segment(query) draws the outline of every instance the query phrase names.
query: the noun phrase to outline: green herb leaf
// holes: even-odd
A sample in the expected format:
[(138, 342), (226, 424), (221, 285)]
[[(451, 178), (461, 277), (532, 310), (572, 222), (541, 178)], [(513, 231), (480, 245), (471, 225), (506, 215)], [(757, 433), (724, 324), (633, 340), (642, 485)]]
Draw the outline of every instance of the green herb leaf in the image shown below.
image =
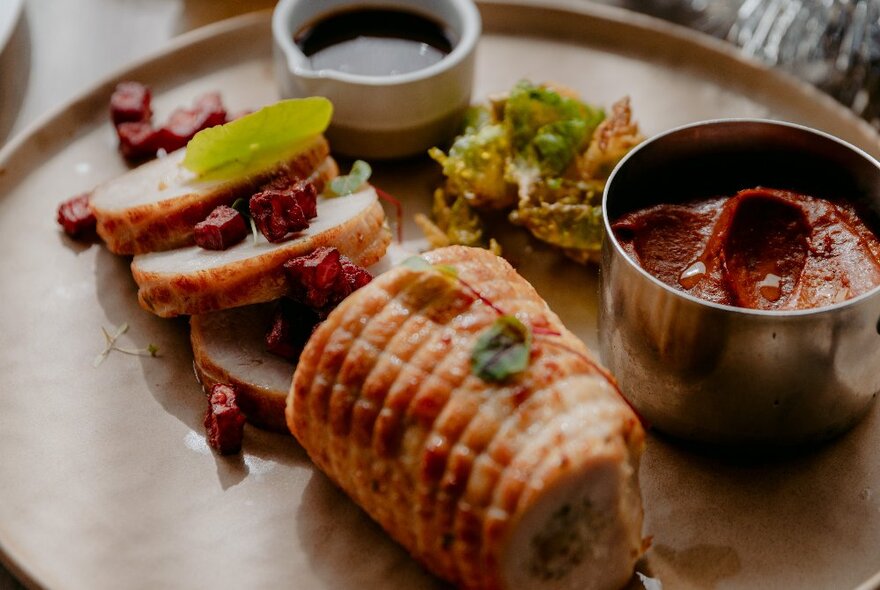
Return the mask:
[(320, 97), (284, 100), (225, 124), (207, 129), (196, 134), (188, 144), (182, 166), (203, 178), (208, 177), (215, 179), (232, 177), (268, 164), (289, 153), (293, 153), (302, 147), (306, 140), (324, 132), (329, 124), (332, 114), (332, 105), (327, 99)]
[(471, 356), (471, 364), (472, 372), (485, 381), (497, 382), (502, 381), (515, 374), (524, 370), (528, 365), (531, 349), (532, 335), (530, 329), (514, 316), (505, 315), (499, 317), (478, 339)]
[(325, 196), (344, 196), (353, 193), (361, 188), (368, 180), (372, 173), (370, 165), (366, 162), (362, 160), (356, 160), (353, 164), (351, 169), (348, 175), (338, 176), (331, 181), (328, 188), (324, 192)]
[(421, 256), (416, 255), (408, 257), (400, 265), (411, 269), (419, 271), (428, 270), (432, 268), (432, 265), (424, 258)]
[(239, 198), (232, 203), (231, 207), (240, 213), (243, 217), (250, 217), (249, 208), (249, 199)]
[(414, 270), (421, 271), (433, 270), (451, 279), (458, 279), (458, 269), (452, 265), (438, 264), (433, 265), (421, 256), (415, 255), (404, 260), (400, 265)]
[(450, 278), (454, 279), (458, 279), (458, 272), (457, 268), (451, 265), (442, 265), (438, 264), (433, 266), (434, 270), (438, 271), (441, 274)]

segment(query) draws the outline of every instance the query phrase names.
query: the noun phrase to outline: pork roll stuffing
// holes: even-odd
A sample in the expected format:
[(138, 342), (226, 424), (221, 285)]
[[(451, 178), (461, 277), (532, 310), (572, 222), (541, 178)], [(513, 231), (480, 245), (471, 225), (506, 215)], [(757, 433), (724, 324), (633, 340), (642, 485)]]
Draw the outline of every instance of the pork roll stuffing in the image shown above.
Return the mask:
[(344, 300), (310, 338), (297, 366), (286, 410), (288, 426), (318, 466), (433, 573), (467, 589), (614, 589), (626, 584), (645, 546), (641, 533), (643, 513), (636, 472), (644, 443), (644, 430), (611, 379), (580, 340), (570, 333), (528, 282), (505, 261), (484, 250), (456, 246), (436, 250), (385, 273)]

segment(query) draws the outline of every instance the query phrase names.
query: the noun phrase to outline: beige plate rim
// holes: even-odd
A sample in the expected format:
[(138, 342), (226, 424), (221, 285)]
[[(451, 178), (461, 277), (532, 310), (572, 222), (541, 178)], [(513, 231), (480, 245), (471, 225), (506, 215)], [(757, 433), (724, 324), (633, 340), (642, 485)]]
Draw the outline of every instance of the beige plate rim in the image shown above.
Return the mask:
[[(598, 21), (612, 23), (617, 27), (654, 36), (657, 41), (673, 43), (704, 58), (710, 58), (727, 67), (737, 68), (742, 76), (751, 74), (778, 91), (790, 93), (793, 99), (812, 105), (830, 115), (847, 129), (848, 134), (875, 156), (880, 157), (880, 135), (867, 123), (828, 96), (811, 86), (783, 72), (768, 69), (757, 62), (742, 56), (728, 44), (654, 18), (611, 7), (586, 3), (581, 0), (487, 0), (478, 3), (489, 16), (508, 7), (539, 8), (551, 16), (562, 17), (567, 13), (576, 13)], [(241, 16), (204, 27), (177, 37), (163, 49), (114, 72), (62, 105), (39, 118), (0, 149), (0, 171), (8, 177), (3, 179), (6, 186), (14, 186), (32, 173), (30, 167), (17, 173), (8, 164), (32, 142), (40, 140), (46, 131), (75, 112), (89, 112), (116, 82), (145, 67), (156, 67), (174, 60), (176, 55), (221, 37), (233, 38), (238, 31), (265, 25), (269, 19), (270, 11), (262, 11)], [(44, 587), (37, 578), (35, 565), (16, 560), (5, 546), (0, 545), (0, 561), (27, 585), (36, 588)], [(858, 590), (867, 590), (880, 587), (880, 572), (858, 586)], [(49, 152), (61, 150), (73, 137), (53, 137)], [(0, 522), (0, 538), (6, 537)]]

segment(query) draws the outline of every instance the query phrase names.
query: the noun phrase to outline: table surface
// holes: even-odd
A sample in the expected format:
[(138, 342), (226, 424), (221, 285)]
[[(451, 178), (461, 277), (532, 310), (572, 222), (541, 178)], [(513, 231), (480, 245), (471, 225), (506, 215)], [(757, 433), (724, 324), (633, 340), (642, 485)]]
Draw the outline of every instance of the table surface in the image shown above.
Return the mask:
[[(241, 14), (274, 6), (273, 0), (25, 0), (23, 14), (7, 46), (0, 54), (0, 147), (36, 122), (100, 80), (134, 61), (161, 49), (172, 37), (204, 25)], [(0, 590), (19, 590), (23, 588), (9, 572), (0, 566)]]
[(11, 90), (0, 94), (0, 146), (43, 116), (92, 86), (99, 80), (132, 62), (162, 48), (173, 37), (204, 25), (241, 14), (274, 6), (274, 0), (63, 0), (25, 0), (23, 15), (6, 49), (0, 56), (0, 87)]
[[(162, 48), (168, 40), (180, 34), (213, 22), (248, 12), (273, 7), (273, 0), (26, 0), (23, 14), (6, 48), (0, 51), (0, 147), (78, 94), (93, 86), (96, 82), (134, 61)], [(0, 590), (19, 590), (23, 587), (0, 565)]]

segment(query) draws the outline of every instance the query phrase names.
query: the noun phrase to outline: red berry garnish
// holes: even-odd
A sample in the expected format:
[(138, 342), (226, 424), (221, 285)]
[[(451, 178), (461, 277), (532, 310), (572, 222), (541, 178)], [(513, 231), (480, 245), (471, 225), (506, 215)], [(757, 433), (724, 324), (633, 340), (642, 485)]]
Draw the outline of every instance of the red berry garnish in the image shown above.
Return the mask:
[(130, 161), (135, 162), (154, 158), (160, 149), (169, 153), (185, 146), (194, 135), (204, 129), (226, 123), (228, 118), (219, 93), (208, 93), (198, 98), (192, 109), (176, 109), (164, 126), (154, 127), (151, 122), (150, 89), (136, 82), (124, 82), (119, 85), (111, 98), (111, 114), (119, 139), (119, 147), (123, 156)]
[(265, 190), (256, 194), (251, 197), (249, 207), (251, 216), (260, 232), (271, 242), (281, 242), (288, 234), (306, 229), (309, 225), (309, 220), (317, 215), (316, 201), (317, 197), (314, 185), (309, 182), (300, 182), (290, 188), (282, 190), (272, 189)]
[(286, 298), (282, 298), (276, 311), (270, 328), (266, 335), (266, 346), (268, 351), (284, 358), (297, 361), (303, 349), (319, 320), (317, 313), (304, 305)]
[(125, 81), (117, 85), (110, 99), (110, 113), (113, 124), (118, 125), (124, 122), (148, 122), (152, 116), (151, 103), (151, 92), (149, 88), (137, 82)]
[(340, 259), (344, 275), (350, 287), (352, 292), (369, 283), (373, 277), (367, 270), (355, 264), (347, 257), (341, 255)]
[(244, 217), (240, 212), (228, 206), (222, 205), (214, 209), (205, 220), (195, 225), (195, 243), (202, 248), (213, 250), (224, 250), (240, 242), (246, 237), (248, 230)]
[(209, 397), (209, 404), (204, 421), (207, 443), (223, 455), (238, 453), (241, 449), (243, 438), (243, 430), (246, 419), (237, 404), (235, 386), (223, 384), (218, 383), (212, 386)]
[(137, 161), (154, 158), (159, 148), (159, 141), (158, 134), (149, 122), (123, 122), (115, 128), (119, 139), (119, 150), (128, 161)]
[(304, 304), (319, 312), (320, 316), (325, 317), (340, 302), (355, 290), (370, 281), (372, 277), (368, 272), (340, 254), (335, 248), (321, 247), (308, 255), (292, 258), (284, 264), (291, 286), (291, 298)]
[(95, 235), (96, 219), (89, 205), (89, 194), (85, 193), (74, 197), (65, 201), (58, 207), (57, 216), (57, 221), (63, 228), (66, 234), (71, 237), (76, 239), (92, 237)]
[(208, 93), (198, 98), (193, 109), (176, 109), (171, 115), (165, 125), (159, 129), (160, 147), (170, 152), (185, 146), (194, 135), (204, 129), (223, 124), (227, 121), (225, 109), (218, 93)]

